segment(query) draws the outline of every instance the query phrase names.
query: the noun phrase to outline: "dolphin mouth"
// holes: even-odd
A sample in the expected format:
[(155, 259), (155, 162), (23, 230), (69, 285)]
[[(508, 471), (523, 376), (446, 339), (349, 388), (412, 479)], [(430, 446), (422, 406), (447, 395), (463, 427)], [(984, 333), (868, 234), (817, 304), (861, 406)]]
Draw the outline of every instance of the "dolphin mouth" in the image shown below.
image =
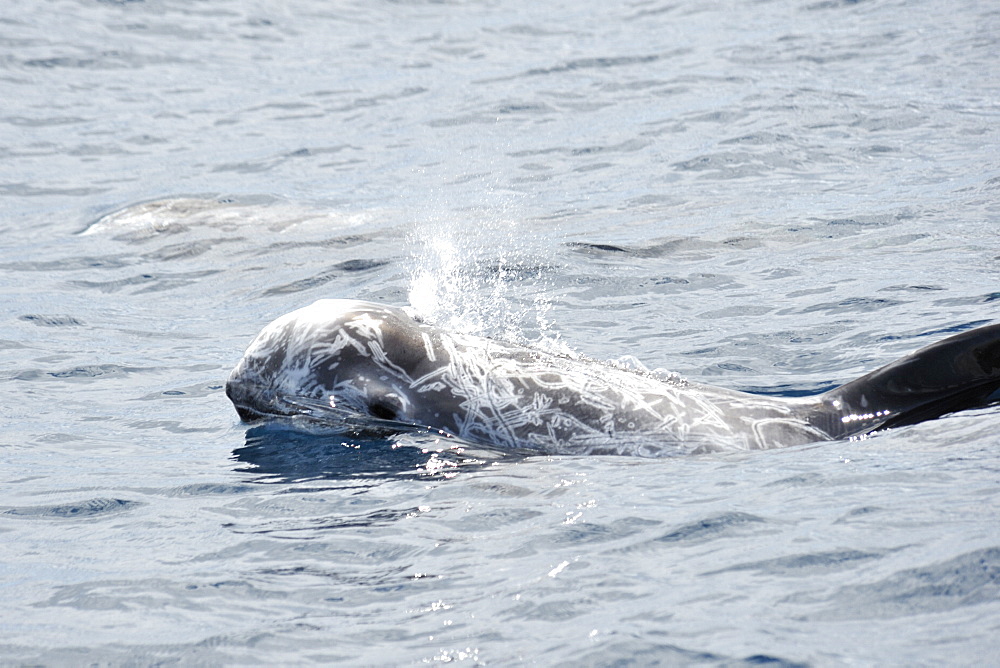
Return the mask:
[(226, 385), (226, 392), (242, 422), (252, 424), (264, 421), (285, 421), (310, 431), (315, 430), (359, 436), (366, 435), (384, 436), (412, 432), (430, 432), (441, 436), (452, 437), (450, 433), (433, 427), (381, 417), (339, 406), (332, 405), (330, 401), (304, 396), (290, 396), (277, 391), (272, 387), (232, 378)]
[(252, 423), (266, 419), (267, 415), (259, 412), (253, 408), (243, 405), (234, 403), (235, 409), (241, 421), (245, 423)]
[(296, 412), (285, 405), (273, 388), (258, 383), (248, 382), (241, 378), (231, 377), (226, 384), (225, 390), (241, 421), (251, 423), (274, 417), (292, 417)]

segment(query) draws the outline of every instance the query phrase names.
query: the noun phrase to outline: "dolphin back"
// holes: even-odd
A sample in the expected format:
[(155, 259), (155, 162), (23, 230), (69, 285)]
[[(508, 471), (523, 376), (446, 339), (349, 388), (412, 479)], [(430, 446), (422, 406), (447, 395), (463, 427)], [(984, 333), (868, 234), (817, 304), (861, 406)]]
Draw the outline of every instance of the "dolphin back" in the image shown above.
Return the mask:
[(835, 438), (850, 437), (888, 428), (913, 424), (936, 418), (947, 413), (985, 406), (1000, 399), (996, 394), (1000, 386), (1000, 324), (981, 327), (952, 336), (917, 351), (892, 363), (822, 395), (819, 408), (809, 422)]

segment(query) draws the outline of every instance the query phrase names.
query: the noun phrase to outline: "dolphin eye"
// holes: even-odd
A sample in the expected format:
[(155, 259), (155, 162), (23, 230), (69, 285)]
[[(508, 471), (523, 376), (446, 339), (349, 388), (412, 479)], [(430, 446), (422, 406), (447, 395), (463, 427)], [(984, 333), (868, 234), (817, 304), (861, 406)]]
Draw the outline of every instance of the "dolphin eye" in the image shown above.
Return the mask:
[(373, 403), (369, 408), (371, 415), (376, 418), (386, 420), (394, 420), (397, 415), (397, 411), (395, 407), (389, 403), (383, 401), (379, 401)]

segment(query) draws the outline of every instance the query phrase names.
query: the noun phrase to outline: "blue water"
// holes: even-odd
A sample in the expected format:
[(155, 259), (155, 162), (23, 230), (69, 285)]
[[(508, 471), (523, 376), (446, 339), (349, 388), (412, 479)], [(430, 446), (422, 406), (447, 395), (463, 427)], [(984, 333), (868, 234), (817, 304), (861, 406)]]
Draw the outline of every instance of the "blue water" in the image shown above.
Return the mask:
[(629, 356), (703, 382), (792, 396), (831, 387), (961, 328), (997, 321), (1000, 291), (1000, 11), (987, 2), (800, 0), (761, 2), (325, 2), (9, 0), (0, 9), (0, 388), (0, 587), (0, 663), (58, 665), (350, 664), (727, 665), (731, 664), (1000, 665), (1000, 410), (984, 408), (854, 441), (752, 453), (650, 460), (624, 457), (505, 457), (501, 453), (448, 451), (428, 437), (348, 440), (241, 426), (223, 393), (223, 381), (254, 334), (272, 318), (324, 296), (412, 304), (443, 326), (611, 359)]

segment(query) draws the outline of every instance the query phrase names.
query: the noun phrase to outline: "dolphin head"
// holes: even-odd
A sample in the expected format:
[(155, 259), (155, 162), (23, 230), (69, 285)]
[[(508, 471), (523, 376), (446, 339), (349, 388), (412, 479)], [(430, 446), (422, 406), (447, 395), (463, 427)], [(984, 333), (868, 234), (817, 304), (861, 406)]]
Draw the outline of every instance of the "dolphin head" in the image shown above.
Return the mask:
[(269, 416), (289, 416), (305, 412), (330, 416), (367, 416), (379, 420), (450, 429), (450, 411), (458, 400), (441, 379), (448, 366), (449, 354), (442, 343), (442, 333), (399, 308), (354, 300), (324, 299), (272, 321), (253, 341), (227, 381), (226, 390), (242, 420), (251, 421)]

